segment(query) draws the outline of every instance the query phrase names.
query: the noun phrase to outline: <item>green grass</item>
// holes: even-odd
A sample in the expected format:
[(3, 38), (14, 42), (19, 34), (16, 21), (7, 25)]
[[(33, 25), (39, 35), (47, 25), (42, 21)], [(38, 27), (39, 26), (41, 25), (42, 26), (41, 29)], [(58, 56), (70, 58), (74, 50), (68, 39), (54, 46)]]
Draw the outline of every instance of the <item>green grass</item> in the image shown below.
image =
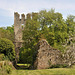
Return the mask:
[(30, 64), (16, 64), (19, 66), (30, 66)]
[(38, 70), (13, 70), (11, 75), (75, 75), (75, 69), (73, 68), (53, 68), (55, 69), (50, 69)]
[(19, 70), (23, 69), (21, 70), (25, 69), (24, 70), (29, 68), (30, 64), (19, 64), (18, 62), (17, 67), (17, 69)]

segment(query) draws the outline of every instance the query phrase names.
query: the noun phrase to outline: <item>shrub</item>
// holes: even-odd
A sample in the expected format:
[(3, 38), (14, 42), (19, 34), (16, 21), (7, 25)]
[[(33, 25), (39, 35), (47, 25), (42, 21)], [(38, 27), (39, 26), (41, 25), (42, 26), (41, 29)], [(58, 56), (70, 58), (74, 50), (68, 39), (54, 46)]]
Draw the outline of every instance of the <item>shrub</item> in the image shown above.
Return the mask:
[(19, 62), (21, 63), (32, 64), (32, 52), (30, 48), (26, 49), (25, 48), (21, 48), (19, 56)]
[(5, 38), (0, 38), (0, 53), (2, 53), (10, 59), (11, 61), (15, 59), (15, 50), (14, 45), (11, 40), (9, 40)]
[(4, 54), (0, 54), (0, 61), (3, 61), (5, 59), (5, 55)]
[(55, 65), (51, 65), (50, 69), (51, 68), (65, 68), (69, 66), (66, 64), (57, 64)]
[(2, 66), (0, 66), (0, 75), (7, 75), (11, 73), (13, 69), (15, 69), (13, 65), (12, 66), (12, 62), (8, 61), (0, 61), (0, 64), (2, 64)]
[(6, 71), (9, 75), (12, 71), (12, 68), (10, 66), (6, 65), (5, 68)]

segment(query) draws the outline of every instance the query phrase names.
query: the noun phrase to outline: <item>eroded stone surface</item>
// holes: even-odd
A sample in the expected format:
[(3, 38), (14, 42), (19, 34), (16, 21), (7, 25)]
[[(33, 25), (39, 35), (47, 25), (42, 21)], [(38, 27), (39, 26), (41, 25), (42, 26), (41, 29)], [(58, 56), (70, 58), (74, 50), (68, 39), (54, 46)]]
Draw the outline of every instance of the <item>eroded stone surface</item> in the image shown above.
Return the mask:
[(48, 68), (52, 65), (58, 64), (62, 64), (62, 56), (60, 51), (51, 47), (46, 40), (42, 39), (44, 40), (39, 41), (36, 47), (35, 55), (34, 58), (35, 58), (34, 61), (34, 66), (33, 64), (34, 68), (35, 69), (44, 69)]

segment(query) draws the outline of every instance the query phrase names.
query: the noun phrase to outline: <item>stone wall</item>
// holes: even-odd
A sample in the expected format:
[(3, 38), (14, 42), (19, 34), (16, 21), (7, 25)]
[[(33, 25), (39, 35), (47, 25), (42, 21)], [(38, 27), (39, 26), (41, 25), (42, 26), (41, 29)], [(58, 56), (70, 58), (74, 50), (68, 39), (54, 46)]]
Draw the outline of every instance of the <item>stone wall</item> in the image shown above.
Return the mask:
[(34, 64), (33, 65), (34, 69), (45, 69), (50, 67), (51, 65), (62, 64), (62, 56), (60, 51), (51, 47), (46, 40), (42, 39), (44, 40), (39, 41), (37, 45), (36, 44), (36, 49), (34, 57)]

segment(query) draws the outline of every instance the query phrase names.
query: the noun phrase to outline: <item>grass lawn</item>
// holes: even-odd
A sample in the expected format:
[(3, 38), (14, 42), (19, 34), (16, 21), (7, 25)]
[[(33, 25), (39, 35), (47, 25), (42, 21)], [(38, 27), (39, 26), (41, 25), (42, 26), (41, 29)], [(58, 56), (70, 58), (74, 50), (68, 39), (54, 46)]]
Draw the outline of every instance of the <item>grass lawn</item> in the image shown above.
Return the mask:
[(11, 75), (75, 75), (75, 68), (53, 68), (55, 69), (50, 69), (38, 70), (13, 70)]

